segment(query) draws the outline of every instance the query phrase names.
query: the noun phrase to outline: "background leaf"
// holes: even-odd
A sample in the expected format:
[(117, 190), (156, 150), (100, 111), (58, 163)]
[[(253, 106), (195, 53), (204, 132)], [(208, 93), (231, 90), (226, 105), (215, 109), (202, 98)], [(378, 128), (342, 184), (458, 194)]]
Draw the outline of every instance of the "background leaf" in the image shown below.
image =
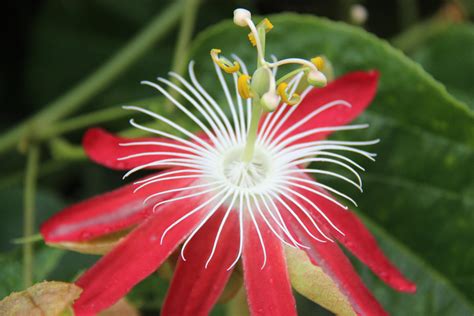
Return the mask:
[(410, 57), (422, 65), (425, 70), (446, 85), (449, 92), (467, 104), (474, 110), (474, 85), (472, 79), (472, 75), (474, 71), (474, 31), (474, 27), (469, 24), (453, 24), (439, 30), (440, 31), (419, 42), (416, 49), (409, 53)]

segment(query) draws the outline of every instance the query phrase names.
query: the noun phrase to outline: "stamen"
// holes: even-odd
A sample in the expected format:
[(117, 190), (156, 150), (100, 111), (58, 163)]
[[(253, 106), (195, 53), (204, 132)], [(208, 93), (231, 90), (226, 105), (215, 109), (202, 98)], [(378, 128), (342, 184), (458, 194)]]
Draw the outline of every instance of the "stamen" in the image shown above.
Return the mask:
[[(272, 28), (273, 30), (273, 25), (268, 18), (264, 18), (257, 26), (257, 28), (259, 27), (263, 27), (265, 31), (265, 33), (268, 33)], [(252, 31), (248, 34), (248, 38), (252, 45), (253, 46), (255, 47), (257, 45), (257, 41), (255, 36)]]
[(284, 102), (289, 105), (295, 105), (299, 103), (301, 98), (300, 97), (299, 95), (295, 93), (291, 95), (290, 99), (286, 91), (288, 84), (289, 83), (283, 82), (279, 84), (277, 89), (278, 93)]
[(238, 78), (238, 91), (240, 95), (243, 99), (248, 99), (252, 97), (250, 89), (250, 81), (251, 77), (250, 76), (245, 74), (241, 74)]
[(236, 72), (240, 70), (240, 66), (238, 62), (234, 61), (233, 64), (227, 60), (223, 58), (219, 58), (218, 54), (221, 53), (221, 49), (212, 49), (210, 52), (211, 57), (215, 64), (216, 64), (223, 70), (227, 73), (230, 74)]
[(311, 61), (316, 67), (318, 70), (322, 70), (324, 66), (324, 59), (322, 57), (318, 56), (313, 58), (312, 57)]

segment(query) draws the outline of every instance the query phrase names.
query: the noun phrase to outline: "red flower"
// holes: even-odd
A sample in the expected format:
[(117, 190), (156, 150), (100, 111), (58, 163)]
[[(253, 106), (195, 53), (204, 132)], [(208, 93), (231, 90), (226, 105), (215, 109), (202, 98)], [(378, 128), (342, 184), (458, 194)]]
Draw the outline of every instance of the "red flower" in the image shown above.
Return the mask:
[[(402, 276), (382, 253), (375, 240), (357, 217), (328, 193), (351, 199), (330, 187), (314, 181), (308, 174), (313, 173), (335, 176), (360, 187), (361, 183), (339, 174), (319, 169), (303, 167), (306, 162), (337, 164), (359, 177), (356, 169), (361, 166), (336, 152), (351, 151), (372, 159), (372, 154), (354, 147), (376, 142), (346, 142), (322, 140), (333, 131), (366, 128), (364, 125), (345, 125), (358, 116), (372, 100), (376, 91), (378, 73), (374, 71), (347, 74), (321, 89), (311, 89), (296, 107), (282, 106), (261, 120), (253, 161), (246, 165), (240, 161), (246, 131), (250, 128), (250, 119), (245, 119), (251, 108), (227, 96), (233, 119), (229, 121), (195, 79), (191, 64), (190, 71), (192, 83), (182, 81), (192, 95), (179, 91), (184, 99), (203, 108), (204, 119), (212, 126), (200, 136), (195, 136), (163, 117), (139, 108), (134, 109), (148, 114), (186, 134), (187, 140), (131, 122), (133, 126), (167, 137), (159, 138), (126, 139), (114, 136), (101, 129), (90, 129), (83, 139), (84, 148), (91, 159), (107, 167), (120, 170), (165, 169), (161, 172), (114, 191), (85, 201), (67, 208), (42, 225), (41, 232), (47, 243), (83, 242), (128, 228), (132, 230), (120, 243), (75, 282), (85, 290), (74, 306), (77, 315), (92, 315), (108, 307), (125, 295), (139, 282), (155, 271), (182, 243), (181, 254), (162, 311), (162, 315), (207, 315), (222, 292), (236, 263), (241, 258), (249, 308), (253, 315), (296, 315), (283, 249), (284, 245), (303, 249), (315, 265), (320, 266), (346, 296), (358, 315), (384, 315), (384, 311), (365, 286), (334, 239), (349, 250), (385, 282), (396, 290), (414, 293), (415, 285)], [(156, 84), (148, 83), (166, 94), (164, 89)], [(173, 85), (164, 79), (158, 80), (169, 86)]]

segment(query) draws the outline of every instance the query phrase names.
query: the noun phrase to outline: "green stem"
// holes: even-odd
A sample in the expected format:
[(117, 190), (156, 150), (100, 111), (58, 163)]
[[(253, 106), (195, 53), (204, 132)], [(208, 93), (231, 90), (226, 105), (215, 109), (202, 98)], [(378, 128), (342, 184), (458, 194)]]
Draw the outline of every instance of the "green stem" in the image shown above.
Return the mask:
[[(23, 238), (28, 238), (33, 236), (35, 227), (35, 199), (38, 169), (39, 159), (39, 147), (35, 144), (31, 144), (28, 151), (24, 190), (24, 207), (23, 230)], [(24, 243), (22, 248), (23, 250), (23, 283), (25, 289), (33, 284), (33, 265), (34, 260), (33, 243)]]
[[(254, 154), (255, 148), (255, 144), (257, 136), (259, 123), (261, 117), (263, 113), (263, 108), (260, 103), (259, 99), (255, 98), (252, 101), (252, 115), (250, 125), (244, 150), (242, 156), (243, 162), (248, 163), (252, 160)], [(265, 54), (266, 33), (265, 29), (263, 25), (258, 25), (257, 29), (259, 40), (261, 44), (262, 52), (261, 50), (262, 56), (257, 56), (257, 61), (258, 67), (261, 67), (261, 59), (260, 57), (264, 58)]]
[(83, 104), (88, 101), (99, 92), (110, 84), (112, 80), (116, 78), (148, 51), (156, 42), (167, 34), (177, 22), (183, 9), (183, 5), (182, 1), (175, 1), (169, 7), (154, 18), (149, 25), (113, 57), (87, 78), (65, 94), (46, 106), (43, 110), (3, 135), (0, 139), (0, 152), (3, 152), (13, 147), (23, 139), (28, 143), (30, 137), (34, 136), (33, 131), (37, 130), (36, 126), (46, 126), (61, 118), (70, 114)]
[(38, 233), (38, 234), (27, 236), (29, 237), (24, 237), (13, 239), (12, 242), (14, 244), (18, 244), (33, 243), (38, 242), (43, 240), (43, 239), (42, 235)]
[(303, 67), (296, 69), (283, 76), (276, 81), (276, 86), (277, 86), (281, 83), (285, 81), (287, 81), (294, 77), (294, 76), (298, 74), (302, 71), (306, 71), (310, 69), (309, 67)]
[(196, 18), (198, 11), (200, 0), (184, 0), (184, 6), (185, 8), (181, 19), (180, 32), (179, 30), (178, 38), (176, 43), (172, 65), (172, 71), (180, 74), (184, 73), (187, 64), (189, 51), (188, 51), (194, 28)]
[[(38, 178), (46, 176), (61, 171), (67, 167), (67, 165), (64, 161), (49, 160), (41, 165), (41, 167), (39, 171)], [(16, 185), (24, 180), (25, 176), (25, 169), (13, 172), (10, 174), (5, 176), (0, 179), (0, 189), (8, 188)]]
[[(189, 58), (189, 46), (191, 41), (200, 0), (184, 0), (184, 11), (181, 20), (180, 28), (174, 51), (171, 70), (180, 75), (184, 74)], [(171, 101), (167, 99), (165, 105), (167, 112), (171, 112), (173, 108)], [(181, 95), (175, 90), (170, 88), (169, 91), (172, 97), (176, 99)], [(179, 86), (181, 85), (179, 81), (173, 78), (172, 82)]]
[(265, 59), (265, 55), (266, 39), (266, 32), (264, 27), (262, 26), (257, 26), (258, 37), (259, 37), (261, 45), (262, 51), (262, 56), (258, 56), (257, 59), (257, 63), (258, 67), (261, 67), (262, 65), (262, 60), (260, 59)]
[(263, 112), (262, 106), (254, 99), (252, 102), (252, 115), (246, 143), (242, 157), (242, 160), (248, 164), (252, 159), (254, 154), (255, 144), (257, 136), (259, 122)]
[(74, 117), (74, 118), (61, 122), (56, 123), (50, 127), (46, 127), (39, 132), (38, 139), (42, 140), (49, 139), (56, 136), (76, 130), (88, 127), (94, 125), (115, 120), (129, 115), (129, 113), (121, 108), (117, 106), (118, 107), (109, 108)]

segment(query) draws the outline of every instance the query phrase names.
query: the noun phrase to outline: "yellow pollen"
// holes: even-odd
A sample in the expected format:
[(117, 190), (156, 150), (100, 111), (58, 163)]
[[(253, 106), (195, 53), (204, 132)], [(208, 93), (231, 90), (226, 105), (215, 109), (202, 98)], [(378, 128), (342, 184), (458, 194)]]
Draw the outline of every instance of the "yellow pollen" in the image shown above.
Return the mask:
[[(263, 26), (265, 30), (266, 34), (267, 33), (272, 29), (273, 29), (273, 25), (268, 18), (264, 18), (257, 26), (257, 29), (259, 26)], [(251, 31), (248, 35), (248, 38), (252, 45), (252, 46), (256, 46), (256, 40), (254, 35)]]
[(300, 97), (297, 93), (293, 94), (289, 99), (286, 91), (288, 84), (285, 82), (283, 82), (278, 85), (277, 90), (278, 93), (282, 99), (283, 102), (288, 104), (289, 105), (295, 105), (299, 103), (300, 101)]
[(251, 77), (249, 75), (243, 74), (239, 76), (238, 81), (238, 92), (241, 97), (245, 99), (247, 99), (251, 98), (251, 94), (249, 82)]
[(218, 54), (222, 52), (221, 51), (220, 49), (212, 49), (210, 52), (211, 57), (214, 62), (223, 70), (227, 73), (230, 74), (234, 73), (240, 70), (240, 64), (237, 62), (235, 60), (233, 64), (226, 60), (219, 57)]
[(316, 67), (318, 70), (322, 70), (324, 66), (324, 59), (322, 57), (318, 56), (313, 58), (312, 57), (311, 61)]

